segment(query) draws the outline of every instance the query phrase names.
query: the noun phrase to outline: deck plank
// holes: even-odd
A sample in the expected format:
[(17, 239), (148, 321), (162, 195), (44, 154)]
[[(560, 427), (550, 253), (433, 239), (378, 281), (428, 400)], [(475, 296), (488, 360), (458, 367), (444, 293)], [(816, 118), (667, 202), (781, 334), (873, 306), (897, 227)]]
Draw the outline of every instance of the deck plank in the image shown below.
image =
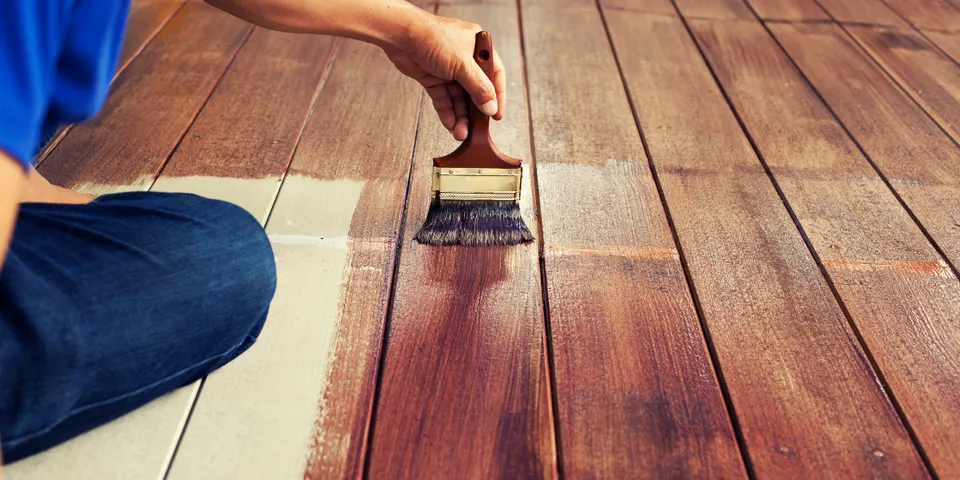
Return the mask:
[[(724, 19), (728, 20), (737, 19), (753, 19), (753, 14), (747, 5), (743, 0), (674, 0), (673, 3), (687, 15), (691, 17), (706, 19), (712, 19), (719, 20)], [(669, 3), (671, 0), (642, 0), (651, 3)], [(677, 14), (675, 9), (668, 14), (672, 16)]]
[(133, 0), (131, 4), (123, 43), (118, 60), (118, 73), (122, 71), (148, 43), (166, 24), (184, 3), (186, 0)]
[(960, 66), (942, 54), (919, 33), (909, 30), (869, 27), (847, 27), (847, 30), (917, 103), (921, 105), (954, 140), (960, 144)]
[(960, 63), (960, 33), (948, 33), (929, 31), (925, 31), (924, 33), (927, 38), (937, 46), (955, 62)]
[[(592, 6), (579, 10), (558, 11), (548, 7), (524, 6), (523, 17), (544, 240), (544, 261), (548, 294), (564, 473), (571, 478), (743, 478), (746, 473), (675, 246), (599, 13)], [(562, 35), (573, 35), (578, 41), (564, 43)]]
[(895, 197), (760, 24), (691, 21), (692, 27), (708, 58), (822, 262), (932, 464), (941, 478), (960, 477), (960, 461), (953, 451), (960, 438), (960, 284)]
[(193, 120), (250, 31), (250, 25), (203, 3), (191, 1), (178, 11), (172, 20), (114, 82), (113, 92), (106, 100), (99, 114), (89, 122), (74, 126), (40, 166), (38, 170), (53, 183), (87, 193), (97, 194), (146, 189), (152, 184), (156, 174)]
[[(449, 153), (458, 145), (437, 119), (428, 97), (424, 98), (404, 234), (370, 454), (369, 478), (555, 478), (557, 474), (537, 249), (536, 243), (507, 248), (429, 247), (414, 242), (413, 237), (424, 221), (429, 203), (432, 158)], [(510, 4), (440, 6), (438, 14), (475, 21), (489, 31), (506, 67), (509, 85), (504, 119), (491, 125), (494, 141), (504, 153), (525, 160), (522, 212), (529, 227), (536, 229), (530, 178), (529, 130), (526, 122), (516, 5)]]
[(856, 23), (897, 27), (902, 28), (910, 28), (905, 21), (882, 0), (817, 0), (820, 5), (840, 23)]
[(748, 0), (748, 2), (754, 9), (760, 17), (766, 20), (801, 21), (820, 20), (828, 20), (830, 18), (815, 0)]
[[(346, 478), (359, 474), (395, 254), (395, 244), (404, 198), (420, 94), (416, 84), (400, 74), (376, 47), (347, 40), (341, 46), (315, 106), (267, 224), (278, 262), (278, 291), (257, 347), (208, 378), (168, 478)], [(265, 155), (272, 172), (283, 166), (282, 156)], [(289, 151), (295, 138), (287, 129), (280, 151)], [(274, 135), (262, 135), (263, 148), (271, 149)], [(315, 41), (297, 62), (307, 59), (309, 50), (324, 51)], [(302, 64), (312, 82), (318, 67)], [(292, 118), (302, 120), (304, 104), (299, 104)], [(300, 96), (305, 99), (314, 88), (304, 84)], [(266, 189), (267, 185), (251, 183), (249, 188)], [(384, 114), (387, 102), (392, 106), (390, 115)], [(258, 170), (251, 175), (258, 178), (264, 171)], [(242, 129), (228, 135), (245, 135)], [(284, 105), (267, 106), (271, 111)]]
[[(700, 306), (713, 343), (757, 478), (809, 478), (924, 477), (925, 469), (895, 411), (887, 399), (826, 282), (679, 18), (633, 14), (609, 18), (611, 35), (618, 51), (632, 51), (619, 57), (669, 207)], [(873, 452), (885, 452), (881, 462)]]
[(212, 198), (226, 200), (244, 207), (264, 222), (293, 153), (321, 83), (322, 77), (332, 59), (333, 49), (338, 42), (334, 37), (288, 34), (256, 29), (165, 166), (152, 189), (156, 191), (189, 191)]
[(960, 205), (960, 151), (947, 135), (862, 52), (851, 39), (837, 27), (829, 25), (770, 25), (772, 31), (814, 86), (901, 197), (954, 267), (960, 265), (960, 213), (944, 206)]
[(919, 29), (960, 32), (960, 10), (945, 0), (884, 0), (889, 6), (905, 18), (914, 26)]

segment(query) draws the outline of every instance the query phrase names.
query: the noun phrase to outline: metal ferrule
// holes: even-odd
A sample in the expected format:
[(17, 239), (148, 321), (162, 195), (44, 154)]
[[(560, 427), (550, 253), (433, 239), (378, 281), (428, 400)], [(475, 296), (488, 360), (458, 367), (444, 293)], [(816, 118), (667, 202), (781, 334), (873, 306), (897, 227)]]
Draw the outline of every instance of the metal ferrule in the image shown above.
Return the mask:
[(508, 169), (447, 168), (434, 167), (433, 180), (433, 190), (440, 200), (467, 200), (488, 201), (492, 200), (511, 201), (519, 201), (521, 188), (522, 168)]

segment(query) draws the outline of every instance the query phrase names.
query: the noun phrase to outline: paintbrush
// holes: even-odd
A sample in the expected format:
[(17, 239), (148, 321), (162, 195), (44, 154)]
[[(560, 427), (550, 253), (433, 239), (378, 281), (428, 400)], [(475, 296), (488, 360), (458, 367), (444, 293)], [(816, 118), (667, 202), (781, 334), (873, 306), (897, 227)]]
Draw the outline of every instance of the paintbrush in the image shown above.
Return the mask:
[[(438, 246), (460, 245), (471, 246), (505, 246), (533, 241), (533, 236), (521, 217), (519, 206), (522, 176), (522, 161), (502, 154), (493, 143), (489, 129), (489, 118), (467, 97), (469, 135), (452, 154), (433, 159), (432, 199), (425, 223), (414, 239), (423, 244)], [(494, 70), (492, 38), (488, 32), (482, 31), (476, 35), (474, 59), (490, 79)]]

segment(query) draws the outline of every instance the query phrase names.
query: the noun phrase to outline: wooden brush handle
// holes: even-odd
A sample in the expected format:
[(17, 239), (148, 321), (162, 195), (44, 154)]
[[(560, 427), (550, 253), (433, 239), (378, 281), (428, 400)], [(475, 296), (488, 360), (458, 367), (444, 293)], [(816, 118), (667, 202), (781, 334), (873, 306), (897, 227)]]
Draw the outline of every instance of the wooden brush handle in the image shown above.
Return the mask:
[[(434, 159), (435, 166), (446, 168), (519, 168), (521, 160), (506, 156), (497, 149), (492, 140), (489, 128), (490, 118), (481, 112), (467, 93), (466, 101), (468, 108), (468, 136), (456, 151), (444, 157)], [(489, 32), (483, 31), (476, 34), (474, 60), (491, 81), (493, 79), (494, 63), (492, 38)]]

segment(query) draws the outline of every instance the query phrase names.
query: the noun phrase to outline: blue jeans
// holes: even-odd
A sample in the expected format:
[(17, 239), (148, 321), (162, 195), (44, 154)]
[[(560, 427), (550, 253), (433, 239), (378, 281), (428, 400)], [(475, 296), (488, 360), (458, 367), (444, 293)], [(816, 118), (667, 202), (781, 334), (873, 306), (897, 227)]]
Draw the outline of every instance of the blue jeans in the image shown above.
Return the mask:
[(0, 272), (0, 432), (4, 462), (12, 462), (53, 446), (122, 415), (174, 389), (192, 383), (237, 357), (254, 343), (263, 326), (276, 285), (274, 256), (266, 235), (257, 220), (238, 206), (193, 195), (139, 192), (105, 195), (86, 205), (23, 203), (7, 258)]

